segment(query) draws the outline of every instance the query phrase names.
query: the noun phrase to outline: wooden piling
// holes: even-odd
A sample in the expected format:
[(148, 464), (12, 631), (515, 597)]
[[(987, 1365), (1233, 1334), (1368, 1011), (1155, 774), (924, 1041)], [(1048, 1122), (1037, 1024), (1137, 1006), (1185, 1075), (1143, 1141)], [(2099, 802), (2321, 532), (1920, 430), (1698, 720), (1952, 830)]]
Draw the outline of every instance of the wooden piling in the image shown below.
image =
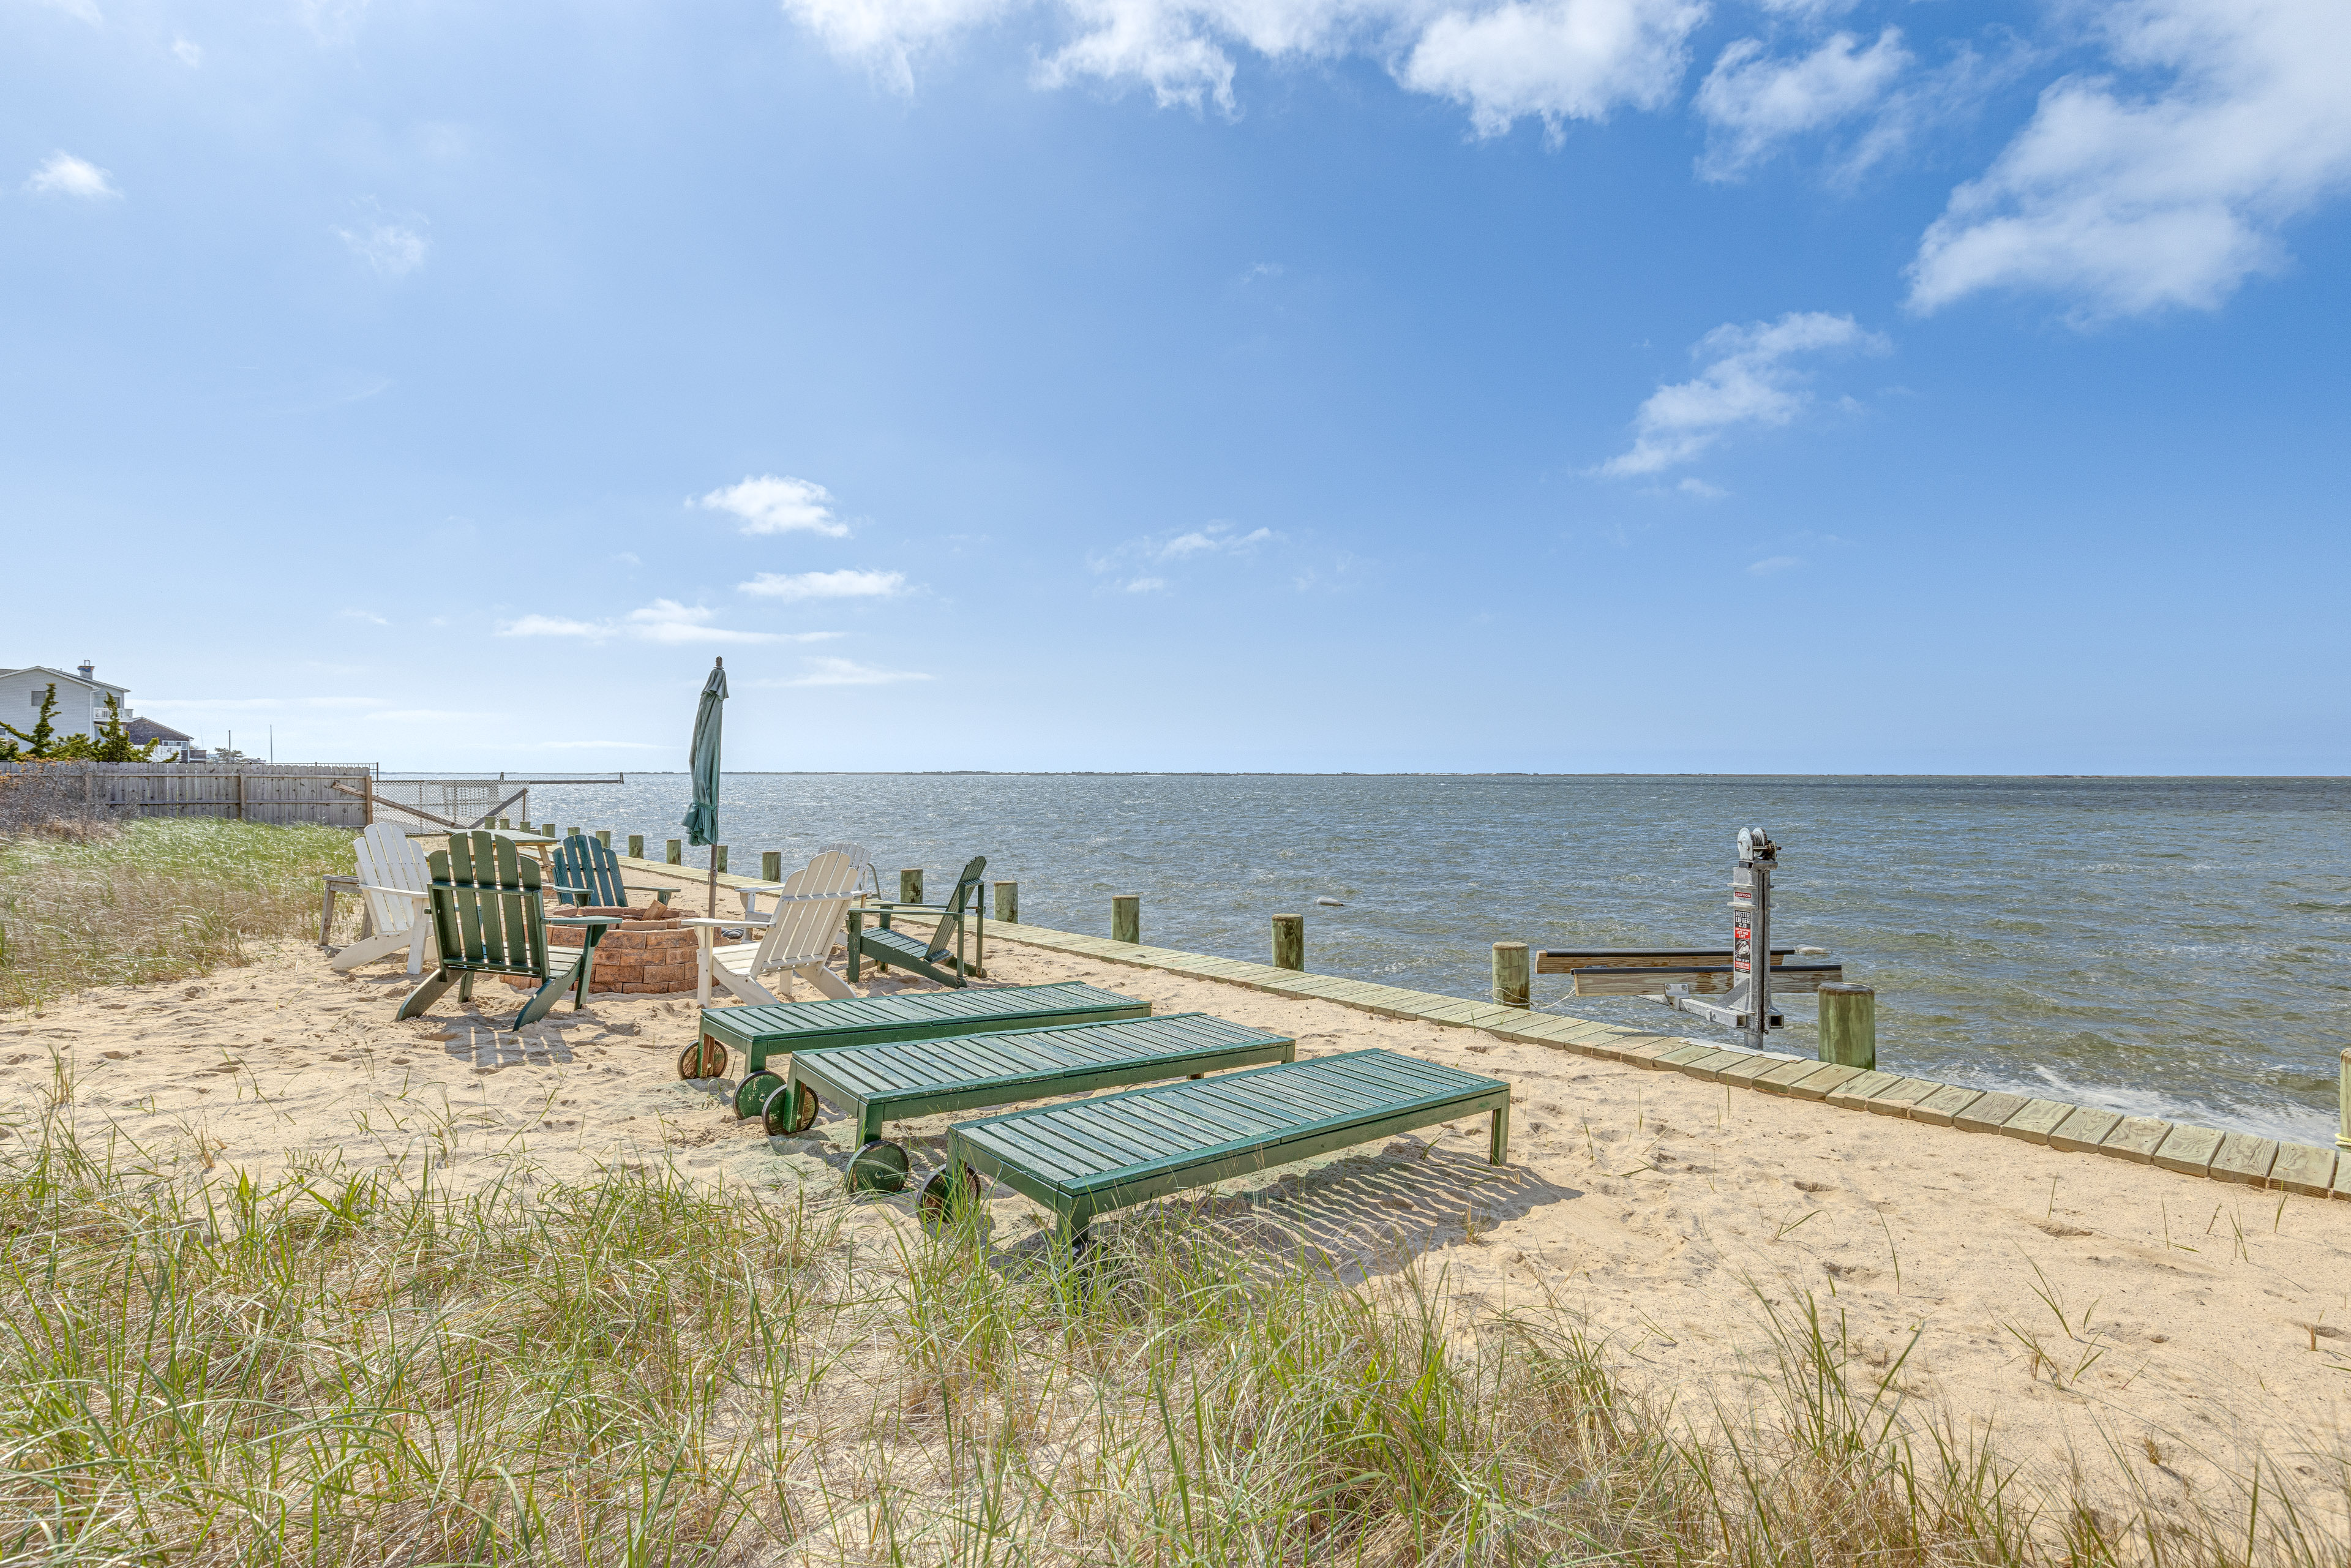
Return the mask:
[(1528, 944), (1517, 940), (1492, 943), (1491, 958), (1491, 993), (1496, 1005), (1523, 1009), (1530, 1007), (1530, 962)]
[(643, 856), (645, 840), (643, 834), (632, 834), (627, 837), (628, 855), (632, 858), (641, 860)]
[(1875, 1071), (1876, 1066), (1875, 1027), (1875, 989), (1869, 986), (1845, 983), (1823, 983), (1818, 989), (1818, 1051), (1822, 1061)]
[(1297, 914), (1274, 914), (1271, 917), (1271, 961), (1274, 967), (1290, 971), (1302, 971), (1304, 967), (1304, 915)]
[(782, 879), (782, 853), (778, 851), (768, 851), (761, 853), (761, 880), (769, 883), (780, 883)]
[(899, 875), (899, 903), (918, 904), (924, 902), (924, 872), (920, 869), (901, 869)]
[(580, 836), (581, 830), (577, 826), (570, 826), (566, 829), (563, 837), (568, 838)]
[(511, 819), (501, 816), (497, 821), (496, 825), (500, 830), (511, 830), (513, 826)]
[(611, 848), (612, 833), (611, 830), (596, 830), (595, 837), (601, 846), (608, 850)]
[(665, 842), (665, 862), (670, 864), (682, 865), (683, 840), (670, 839)]
[(1112, 940), (1140, 944), (1139, 894), (1113, 895), (1113, 904)]
[(728, 870), (728, 846), (722, 844), (713, 846), (713, 870), (718, 873), (726, 873)]
[(1017, 881), (999, 881), (995, 883), (995, 918), (1002, 923), (1019, 924)]
[(2351, 1048), (2342, 1051), (2338, 1092), (2338, 1106), (2339, 1126), (2336, 1141), (2339, 1147), (2351, 1151)]

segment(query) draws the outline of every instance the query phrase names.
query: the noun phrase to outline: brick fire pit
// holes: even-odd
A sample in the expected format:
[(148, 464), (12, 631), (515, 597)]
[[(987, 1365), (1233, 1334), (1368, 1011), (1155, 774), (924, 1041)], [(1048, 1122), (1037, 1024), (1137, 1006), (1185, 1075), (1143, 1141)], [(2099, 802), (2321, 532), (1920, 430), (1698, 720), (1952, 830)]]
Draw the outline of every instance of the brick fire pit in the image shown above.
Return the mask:
[[(607, 927), (597, 946), (590, 993), (660, 994), (694, 991), (695, 985), (696, 934), (659, 904), (646, 906), (549, 908), (549, 915), (604, 915), (626, 916), (626, 923)], [(580, 946), (584, 939), (583, 927), (550, 925), (547, 931), (549, 946)], [(536, 982), (510, 977), (508, 983), (529, 989)]]

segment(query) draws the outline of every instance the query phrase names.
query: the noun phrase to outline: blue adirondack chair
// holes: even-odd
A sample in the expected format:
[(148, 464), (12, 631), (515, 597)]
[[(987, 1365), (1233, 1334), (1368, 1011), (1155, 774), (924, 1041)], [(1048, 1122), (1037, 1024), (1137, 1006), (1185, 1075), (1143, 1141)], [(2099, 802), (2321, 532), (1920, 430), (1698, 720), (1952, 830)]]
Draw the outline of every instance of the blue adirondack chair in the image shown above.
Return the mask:
[(666, 904), (674, 889), (666, 886), (624, 883), (616, 852), (599, 840), (580, 833), (565, 837), (554, 850), (550, 867), (552, 889), (565, 906), (626, 907), (632, 890), (653, 893), (656, 903)]

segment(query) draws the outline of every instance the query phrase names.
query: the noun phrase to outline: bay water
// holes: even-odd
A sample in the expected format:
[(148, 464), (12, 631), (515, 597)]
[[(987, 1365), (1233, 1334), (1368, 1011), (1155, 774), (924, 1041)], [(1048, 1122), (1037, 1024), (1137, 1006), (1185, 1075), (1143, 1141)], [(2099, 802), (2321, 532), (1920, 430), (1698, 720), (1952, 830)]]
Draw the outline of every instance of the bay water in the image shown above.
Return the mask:
[[(781, 850), (788, 869), (835, 840), (868, 845), (892, 897), (899, 868), (920, 867), (935, 899), (971, 855), (986, 855), (988, 880), (1017, 880), (1026, 923), (1107, 936), (1113, 894), (1139, 894), (1146, 942), (1266, 962), (1273, 912), (1306, 915), (1308, 969), (1471, 998), (1489, 995), (1490, 944), (1507, 938), (1541, 946), (1728, 946), (1727, 889), (1740, 826), (1763, 826), (1782, 847), (1775, 887), (1775, 940), (1826, 947), (1851, 979), (1876, 987), (1880, 1066), (1987, 1089), (2008, 1089), (2325, 1145), (2334, 1137), (2339, 1052), (2351, 1042), (2351, 780), (2326, 779), (940, 774), (745, 774), (725, 777), (720, 831), (736, 873), (757, 873), (760, 850)], [(528, 800), (535, 820), (644, 834), (656, 859), (691, 799), (686, 775), (643, 773), (615, 785), (539, 785)], [(1695, 1038), (1731, 1038), (1694, 1018), (1634, 998), (1573, 998), (1566, 977), (1537, 977), (1535, 1007)], [(1811, 998), (1788, 998), (1782, 1051), (1815, 1051)]]

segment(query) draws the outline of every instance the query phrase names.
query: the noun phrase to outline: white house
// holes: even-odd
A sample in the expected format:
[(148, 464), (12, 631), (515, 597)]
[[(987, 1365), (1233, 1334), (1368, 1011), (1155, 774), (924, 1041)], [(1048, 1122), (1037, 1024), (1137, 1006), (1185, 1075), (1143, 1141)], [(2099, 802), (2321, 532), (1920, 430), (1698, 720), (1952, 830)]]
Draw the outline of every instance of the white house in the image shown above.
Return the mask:
[(37, 719), (48, 685), (56, 685), (57, 705), (51, 721), (59, 737), (78, 732), (96, 739), (98, 724), (106, 717), (106, 698), (110, 695), (121, 704), (124, 719), (131, 718), (127, 688), (95, 680), (93, 664), (83, 663), (75, 674), (43, 666), (0, 670), (0, 718), (21, 731), (29, 732)]

